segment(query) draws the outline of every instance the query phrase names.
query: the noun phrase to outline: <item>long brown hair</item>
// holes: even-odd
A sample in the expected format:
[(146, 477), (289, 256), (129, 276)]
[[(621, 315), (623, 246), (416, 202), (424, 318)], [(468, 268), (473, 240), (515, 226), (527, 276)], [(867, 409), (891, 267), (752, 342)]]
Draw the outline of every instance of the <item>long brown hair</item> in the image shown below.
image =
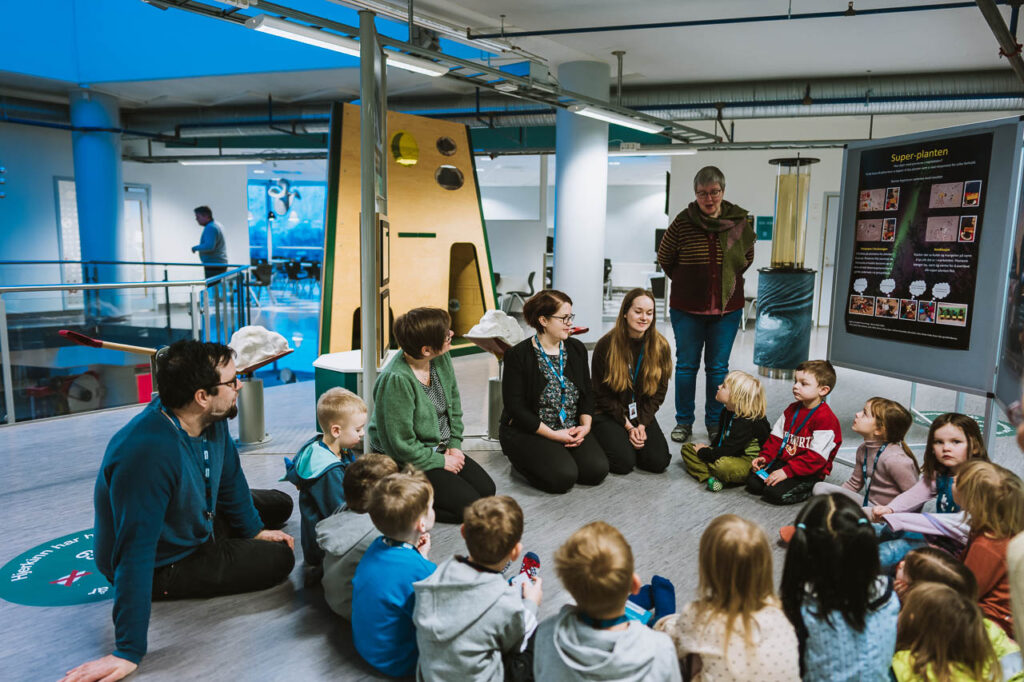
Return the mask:
[(963, 667), (969, 679), (995, 682), (1002, 679), (1001, 667), (985, 631), (982, 612), (974, 601), (946, 585), (935, 583), (921, 583), (910, 590), (898, 618), (896, 651), (909, 650), (913, 673), (916, 678), (934, 680), (938, 682), (952, 682), (954, 667)]
[(742, 623), (744, 641), (748, 648), (753, 645), (754, 614), (769, 605), (778, 605), (773, 586), (772, 552), (765, 533), (758, 525), (733, 514), (725, 514), (713, 519), (701, 536), (699, 552), (699, 598), (696, 603), (698, 619), (725, 615), (726, 651), (737, 620)]
[[(654, 294), (641, 288), (634, 288), (628, 292), (623, 300), (614, 328), (608, 333), (610, 341), (606, 375), (603, 380), (614, 392), (627, 391), (631, 386), (630, 338), (626, 315), (637, 298), (644, 296), (655, 302)], [(656, 330), (656, 313), (652, 318), (651, 324), (642, 338), (642, 349), (645, 359), (638, 378), (638, 394), (648, 396), (657, 393), (660, 383), (672, 370), (671, 352), (667, 340)]]
[(968, 454), (967, 461), (978, 459), (990, 462), (979, 426), (974, 419), (966, 415), (958, 413), (945, 413), (940, 415), (933, 421), (929, 430), (926, 447), (921, 468), (921, 475), (928, 482), (934, 481), (937, 475), (953, 473), (939, 462), (934, 450), (935, 432), (943, 426), (950, 425), (959, 428), (966, 438), (968, 447)]
[(960, 467), (956, 479), (956, 496), (959, 500), (963, 511), (967, 513), (972, 536), (988, 533), (998, 539), (1009, 539), (1024, 530), (1024, 484), (1018, 476), (1009, 470), (993, 463), (977, 460), (970, 460)]
[(867, 402), (869, 406), (871, 415), (882, 432), (886, 443), (899, 443), (905, 453), (912, 461), (916, 470), (920, 472), (920, 466), (914, 454), (905, 441), (905, 437), (913, 423), (913, 418), (909, 410), (899, 403), (882, 397), (872, 397)]

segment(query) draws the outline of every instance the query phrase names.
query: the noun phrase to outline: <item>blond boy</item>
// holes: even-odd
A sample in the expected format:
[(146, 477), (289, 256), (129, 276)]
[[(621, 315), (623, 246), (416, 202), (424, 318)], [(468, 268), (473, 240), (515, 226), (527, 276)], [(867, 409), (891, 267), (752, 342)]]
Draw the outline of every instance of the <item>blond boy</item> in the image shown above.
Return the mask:
[(434, 524), (433, 490), (425, 475), (419, 471), (390, 474), (373, 486), (368, 503), (368, 513), (381, 536), (372, 542), (360, 561), (353, 580), (352, 623), (353, 639), (356, 649), (365, 660), (382, 673), (397, 677), (415, 674), (418, 656), (415, 628), (412, 617), (415, 601), (413, 583), (429, 576), (437, 567), (427, 559), (430, 548), (430, 531)]
[(522, 555), (523, 511), (514, 499), (507, 496), (491, 496), (478, 499), (465, 510), (462, 531), (469, 557), (456, 556), (443, 562), (430, 577), (415, 584), (416, 600), (413, 616), (420, 656), (416, 679), (425, 682), (464, 680), (499, 682), (505, 679), (505, 659), (520, 654), (537, 625), (537, 613), (542, 597), (541, 577), (513, 586), (503, 578), (502, 569)]
[(321, 432), (302, 445), (293, 460), (286, 460), (286, 471), (281, 480), (293, 483), (299, 489), (299, 504), (301, 520), (301, 544), (306, 565), (321, 566), (324, 555), (316, 541), (316, 525), (344, 505), (345, 500), (343, 486), (345, 468), (355, 460), (350, 449), (361, 442), (367, 421), (367, 406), (358, 395), (336, 386), (325, 392), (317, 402), (317, 417)]
[(681, 676), (674, 646), (669, 637), (625, 616), (626, 599), (640, 590), (641, 580), (635, 572), (631, 548), (619, 531), (606, 523), (599, 521), (588, 524), (576, 532), (557, 550), (554, 559), (557, 574), (577, 605), (564, 607), (559, 614), (542, 622), (537, 631), (534, 664), (534, 679), (553, 682), (576, 680), (612, 680), (638, 682), (679, 681)]

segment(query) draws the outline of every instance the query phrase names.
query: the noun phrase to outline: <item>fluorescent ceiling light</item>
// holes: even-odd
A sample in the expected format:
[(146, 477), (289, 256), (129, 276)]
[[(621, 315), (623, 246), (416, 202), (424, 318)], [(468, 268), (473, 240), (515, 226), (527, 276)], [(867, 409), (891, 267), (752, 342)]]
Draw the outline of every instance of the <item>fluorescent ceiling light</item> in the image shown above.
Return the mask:
[[(359, 41), (309, 26), (262, 14), (249, 18), (244, 24), (250, 29), (356, 57), (360, 56)], [(391, 50), (385, 52), (388, 64), (404, 69), (432, 77), (437, 77), (447, 74), (449, 70), (448, 66)]]
[(252, 159), (195, 159), (193, 160), (179, 159), (178, 163), (183, 166), (200, 165), (257, 165), (263, 163), (263, 159), (256, 158)]
[(683, 147), (679, 149), (661, 148), (646, 149), (642, 148), (635, 150), (612, 150), (607, 154), (611, 157), (656, 156), (697, 155), (697, 149)]
[(671, 124), (667, 121), (663, 125), (637, 119), (591, 105), (583, 104), (575, 104), (568, 107), (569, 111), (577, 114), (654, 134), (660, 133)]

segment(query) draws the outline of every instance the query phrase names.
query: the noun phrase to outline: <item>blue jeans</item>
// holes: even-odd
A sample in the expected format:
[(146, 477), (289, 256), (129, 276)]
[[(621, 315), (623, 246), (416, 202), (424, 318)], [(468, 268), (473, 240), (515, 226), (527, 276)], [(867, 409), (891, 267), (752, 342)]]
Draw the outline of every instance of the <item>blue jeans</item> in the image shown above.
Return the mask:
[(728, 363), (742, 313), (741, 309), (722, 315), (698, 315), (671, 309), (670, 314), (676, 346), (675, 392), (676, 420), (677, 424), (690, 426), (694, 423), (696, 379), (703, 350), (706, 381), (705, 424), (709, 427), (717, 427), (722, 406), (715, 398), (719, 384), (723, 382), (729, 370)]
[(918, 533), (902, 531), (894, 531), (885, 523), (873, 523), (873, 527), (879, 539), (879, 559), (882, 572), (889, 572), (904, 559), (907, 554), (917, 548), (927, 546), (927, 542), (924, 535)]

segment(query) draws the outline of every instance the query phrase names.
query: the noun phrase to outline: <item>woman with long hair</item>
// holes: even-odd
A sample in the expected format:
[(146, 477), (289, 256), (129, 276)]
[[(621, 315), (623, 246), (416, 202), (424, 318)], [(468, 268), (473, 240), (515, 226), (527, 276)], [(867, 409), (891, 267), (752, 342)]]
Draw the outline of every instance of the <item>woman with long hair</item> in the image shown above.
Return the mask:
[(618, 474), (627, 474), (635, 467), (655, 473), (664, 472), (670, 460), (667, 442), (655, 417), (665, 398), (672, 369), (671, 351), (668, 343), (655, 327), (655, 299), (651, 292), (635, 287), (624, 298), (614, 327), (598, 341), (592, 356), (592, 376), (595, 406), (593, 432), (608, 457), (610, 472)]

